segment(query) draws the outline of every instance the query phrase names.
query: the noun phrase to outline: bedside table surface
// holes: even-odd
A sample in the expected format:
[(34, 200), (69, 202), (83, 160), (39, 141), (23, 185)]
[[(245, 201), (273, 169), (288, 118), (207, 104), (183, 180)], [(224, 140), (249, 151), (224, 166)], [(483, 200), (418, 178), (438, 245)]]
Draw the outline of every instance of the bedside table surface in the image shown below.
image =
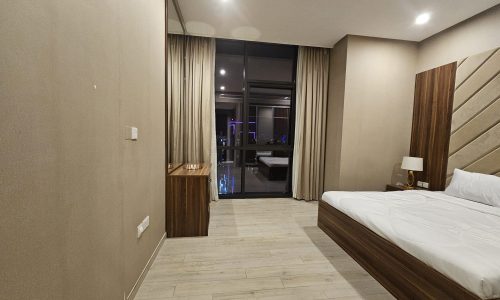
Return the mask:
[[(401, 185), (391, 184), (387, 184), (386, 187), (386, 191), (403, 191), (408, 190)], [(414, 187), (413, 191), (414, 190), (429, 190), (424, 188), (419, 187)]]

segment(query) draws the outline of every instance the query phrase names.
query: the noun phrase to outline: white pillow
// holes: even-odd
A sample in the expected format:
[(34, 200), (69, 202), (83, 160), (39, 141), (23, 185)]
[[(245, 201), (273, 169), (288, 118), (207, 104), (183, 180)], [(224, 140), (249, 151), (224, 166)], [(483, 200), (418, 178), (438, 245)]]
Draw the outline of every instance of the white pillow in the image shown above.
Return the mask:
[(457, 197), (493, 206), (500, 207), (500, 177), (489, 175), (469, 172), (457, 169), (455, 169), (450, 185), (446, 188), (445, 193), (451, 196)]

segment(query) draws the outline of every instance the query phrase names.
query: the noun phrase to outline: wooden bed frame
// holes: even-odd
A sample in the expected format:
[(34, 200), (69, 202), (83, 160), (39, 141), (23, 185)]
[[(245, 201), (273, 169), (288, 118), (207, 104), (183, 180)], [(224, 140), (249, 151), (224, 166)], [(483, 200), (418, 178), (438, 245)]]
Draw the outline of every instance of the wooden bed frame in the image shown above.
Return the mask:
[(392, 294), (398, 299), (482, 299), (455, 282), (390, 242), (383, 238), (324, 201), (320, 200), (318, 214), (318, 226), (328, 235)]

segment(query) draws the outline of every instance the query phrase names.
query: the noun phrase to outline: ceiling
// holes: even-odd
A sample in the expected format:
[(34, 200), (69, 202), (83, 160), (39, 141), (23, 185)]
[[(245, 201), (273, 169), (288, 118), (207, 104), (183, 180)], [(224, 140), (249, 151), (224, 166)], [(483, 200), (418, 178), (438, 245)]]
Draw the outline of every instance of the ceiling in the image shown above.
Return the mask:
[[(202, 36), (312, 46), (331, 47), (346, 34), (360, 35), (405, 40), (420, 41), (428, 37), (500, 3), (500, 0), (178, 0), (186, 25), (188, 34)], [(182, 33), (182, 29), (171, 0), (169, 0), (169, 14), (168, 27), (170, 33)], [(431, 20), (425, 25), (415, 25), (415, 18), (424, 11), (431, 14)]]

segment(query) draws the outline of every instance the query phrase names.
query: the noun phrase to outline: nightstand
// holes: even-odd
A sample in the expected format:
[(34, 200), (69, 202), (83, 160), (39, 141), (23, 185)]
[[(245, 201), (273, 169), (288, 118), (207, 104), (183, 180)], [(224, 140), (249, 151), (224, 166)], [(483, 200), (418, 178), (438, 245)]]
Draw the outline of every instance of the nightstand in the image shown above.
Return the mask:
[(187, 163), (168, 174), (167, 179), (167, 185), (168, 191), (166, 199), (166, 233), (168, 238), (181, 237), (207, 236), (209, 227), (210, 209), (209, 176), (210, 178), (210, 164), (202, 164), (200, 169), (191, 170), (186, 168)]
[[(388, 184), (387, 186), (386, 184), (386, 192), (391, 191), (403, 191), (407, 190), (403, 187), (404, 186), (392, 184)], [(420, 187), (416, 187), (412, 190), (427, 190), (425, 189)]]

